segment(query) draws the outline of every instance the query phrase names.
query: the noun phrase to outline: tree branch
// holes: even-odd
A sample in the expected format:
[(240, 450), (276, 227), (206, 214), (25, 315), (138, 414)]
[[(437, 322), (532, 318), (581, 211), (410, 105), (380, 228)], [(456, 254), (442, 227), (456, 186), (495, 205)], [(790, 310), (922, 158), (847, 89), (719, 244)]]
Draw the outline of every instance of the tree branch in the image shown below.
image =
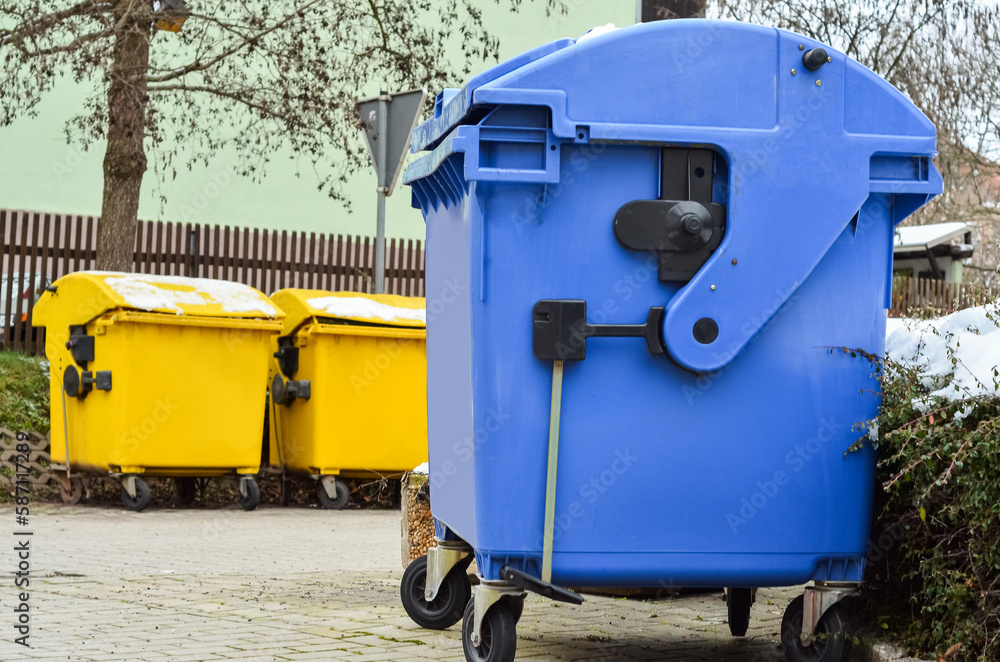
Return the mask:
[(172, 92), (194, 92), (208, 94), (225, 98), (257, 111), (264, 115), (308, 130), (312, 128), (300, 121), (294, 121), (288, 116), (280, 113), (265, 105), (255, 102), (244, 96), (217, 88), (180, 83), (169, 85), (152, 85), (147, 88), (148, 94)]
[(9, 44), (18, 45), (24, 38), (41, 32), (71, 17), (87, 15), (93, 16), (111, 11), (111, 4), (94, 0), (84, 0), (77, 4), (64, 10), (44, 15), (34, 21), (26, 21), (10, 30), (0, 31), (0, 48)]
[(175, 69), (167, 73), (158, 75), (147, 75), (145, 79), (147, 83), (161, 83), (181, 78), (189, 73), (206, 70), (256, 42), (262, 38), (284, 27), (291, 21), (300, 17), (312, 7), (316, 5), (321, 0), (314, 0), (306, 5), (290, 14), (286, 15), (283, 19), (263, 31), (250, 35), (240, 34), (233, 30), (243, 40), (220, 52), (209, 60), (203, 61), (197, 60), (187, 65)]

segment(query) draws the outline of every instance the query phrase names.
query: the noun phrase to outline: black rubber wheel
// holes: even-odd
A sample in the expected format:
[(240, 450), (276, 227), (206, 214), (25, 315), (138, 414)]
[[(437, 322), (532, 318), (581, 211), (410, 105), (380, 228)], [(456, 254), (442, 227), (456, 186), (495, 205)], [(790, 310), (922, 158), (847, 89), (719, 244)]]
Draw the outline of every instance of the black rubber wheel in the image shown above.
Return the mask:
[(518, 599), (508, 598), (506, 602), (514, 618), (515, 624), (519, 623), (523, 612), (525, 602), (525, 598)]
[(139, 512), (143, 510), (150, 504), (151, 498), (151, 491), (147, 483), (142, 478), (135, 478), (134, 484), (136, 494), (134, 498), (130, 496), (123, 486), (122, 491), (122, 501), (125, 508), (130, 511), (135, 512)]
[(471, 584), (465, 569), (468, 564), (459, 564), (449, 572), (441, 586), (435, 599), (429, 603), (424, 599), (427, 571), (427, 556), (425, 555), (412, 561), (404, 572), (400, 587), (400, 596), (405, 610), (412, 620), (423, 628), (441, 630), (448, 628), (461, 620), (466, 606), (470, 601), (472, 591)]
[(753, 598), (753, 593), (751, 588), (727, 588), (727, 596), (728, 618), (729, 628), (732, 636), (741, 637), (745, 636), (748, 629)]
[(175, 488), (177, 493), (178, 503), (185, 506), (190, 505), (195, 501), (197, 494), (197, 486), (194, 478), (186, 477), (180, 477), (174, 479)]
[(349, 490), (345, 484), (337, 480), (335, 484), (336, 498), (332, 498), (328, 495), (324, 486), (320, 484), (318, 492), (320, 503), (324, 509), (337, 510), (345, 509), (349, 502)]
[(84, 486), (82, 478), (70, 478), (70, 484), (71, 488), (68, 492), (61, 482), (59, 486), (61, 500), (68, 505), (74, 505), (80, 502), (84, 494)]
[(804, 600), (803, 596), (798, 596), (787, 606), (782, 620), (781, 635), (782, 646), (786, 659), (790, 662), (846, 662), (850, 651), (851, 642), (848, 631), (849, 625), (843, 609), (839, 604), (833, 605), (823, 616), (817, 626), (812, 644), (807, 647), (802, 644), (799, 636), (801, 631)]
[(244, 511), (251, 511), (255, 509), (259, 503), (260, 494), (259, 487), (255, 479), (251, 478), (241, 479), (245, 481), (245, 495), (241, 492), (238, 497), (238, 503)]
[(501, 601), (490, 607), (483, 619), (481, 626), (481, 643), (479, 647), (474, 647), (471, 642), (474, 616), (474, 601), (470, 600), (466, 608), (462, 628), (463, 648), (467, 662), (511, 662), (515, 659), (516, 647), (516, 624), (514, 616), (507, 601)]

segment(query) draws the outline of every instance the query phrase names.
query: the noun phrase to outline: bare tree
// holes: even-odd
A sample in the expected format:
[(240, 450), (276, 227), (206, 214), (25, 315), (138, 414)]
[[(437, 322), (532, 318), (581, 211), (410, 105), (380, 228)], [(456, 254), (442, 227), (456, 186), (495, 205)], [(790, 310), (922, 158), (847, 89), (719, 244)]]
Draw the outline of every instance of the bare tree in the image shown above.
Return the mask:
[(915, 223), (962, 220), (976, 227), (977, 245), (975, 260), (985, 273), (995, 272), (1000, 256), (1000, 53), (1000, 5), (980, 0), (858, 0), (848, 3), (832, 0), (713, 0), (708, 15), (784, 27), (840, 49), (891, 82), (921, 108), (937, 126), (939, 157), (935, 160), (945, 180), (945, 193), (914, 217)]
[[(498, 40), (488, 32), (476, 0), (236, 0), (224, 2), (157, 0), (0, 0), (0, 127), (9, 125), (17, 116), (33, 114), (40, 99), (63, 77), (91, 86), (94, 91), (67, 127), (67, 139), (82, 141), (83, 147), (105, 143), (103, 202), (98, 244), (98, 268), (130, 271), (143, 175), (150, 165), (161, 179), (176, 176), (176, 168), (206, 161), (222, 147), (234, 146), (241, 157), (241, 174), (257, 178), (264, 174), (268, 160), (283, 148), (308, 161), (317, 175), (319, 189), (342, 200), (341, 186), (351, 171), (366, 164), (355, 148), (354, 100), (372, 82), (386, 89), (426, 86), (434, 89), (460, 82), (474, 61), (497, 57)], [(461, 44), (457, 58), (449, 58), (443, 44)], [(546, 0), (550, 9), (560, 5), (560, 0)], [(515, 9), (521, 0), (505, 0)]]
[(702, 18), (705, 14), (707, 0), (640, 0), (639, 15), (641, 22), (647, 22), (680, 18)]

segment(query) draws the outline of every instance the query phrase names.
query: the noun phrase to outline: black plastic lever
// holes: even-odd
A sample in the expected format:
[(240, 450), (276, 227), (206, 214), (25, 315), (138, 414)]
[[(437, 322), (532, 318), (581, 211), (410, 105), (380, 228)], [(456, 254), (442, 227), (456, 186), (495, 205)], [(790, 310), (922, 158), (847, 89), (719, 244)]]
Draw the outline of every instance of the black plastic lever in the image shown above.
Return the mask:
[(524, 590), (536, 593), (552, 600), (578, 605), (583, 603), (584, 599), (582, 595), (561, 587), (548, 583), (521, 571), (513, 569), (505, 565), (501, 570), (501, 579), (510, 583)]
[(67, 395), (71, 397), (85, 398), (93, 389), (108, 391), (112, 390), (112, 371), (98, 371), (94, 372), (88, 371), (78, 371), (76, 367), (71, 365), (67, 367), (64, 372), (63, 385)]
[(279, 341), (280, 348), (272, 355), (278, 360), (279, 368), (284, 375), (289, 378), (293, 377), (295, 372), (297, 372), (299, 367), (299, 348), (284, 343), (292, 343), (292, 338), (282, 338)]
[(542, 360), (584, 360), (586, 356), (586, 340), (590, 337), (636, 337), (645, 339), (648, 351), (654, 355), (662, 355), (666, 352), (660, 335), (665, 312), (664, 307), (651, 307), (645, 324), (591, 324), (587, 322), (587, 303), (582, 300), (541, 300), (533, 307), (533, 351), (536, 357)]
[(713, 178), (715, 155), (710, 149), (662, 148), (661, 153), (661, 175), (660, 198), (656, 200), (635, 200), (624, 205), (617, 211), (613, 223), (613, 232), (620, 245), (629, 250), (655, 253), (658, 257), (658, 277), (660, 281), (686, 282), (692, 278), (720, 245), (726, 230), (726, 207), (713, 201)]

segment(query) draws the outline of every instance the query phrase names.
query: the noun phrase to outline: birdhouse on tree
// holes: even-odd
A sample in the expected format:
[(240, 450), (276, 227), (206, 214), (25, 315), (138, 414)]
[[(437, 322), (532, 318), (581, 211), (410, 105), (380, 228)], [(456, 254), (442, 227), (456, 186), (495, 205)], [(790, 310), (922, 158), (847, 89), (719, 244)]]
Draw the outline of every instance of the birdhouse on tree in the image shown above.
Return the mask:
[(186, 20), (190, 14), (187, 4), (184, 0), (155, 0), (153, 4), (154, 10), (157, 14), (154, 25), (157, 30), (166, 31), (176, 33), (181, 30)]

